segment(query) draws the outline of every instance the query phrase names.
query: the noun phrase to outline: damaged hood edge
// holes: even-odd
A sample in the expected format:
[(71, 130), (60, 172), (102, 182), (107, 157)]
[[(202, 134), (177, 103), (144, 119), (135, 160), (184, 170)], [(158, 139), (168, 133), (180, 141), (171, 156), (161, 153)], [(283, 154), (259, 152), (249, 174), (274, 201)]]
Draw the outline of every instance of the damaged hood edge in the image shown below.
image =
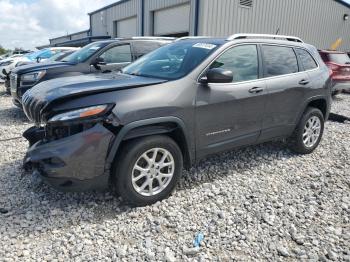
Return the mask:
[(168, 81), (168, 80), (153, 78), (129, 75), (119, 73), (109, 74), (99, 74), (68, 77), (55, 79), (40, 83), (25, 93), (23, 97), (24, 104), (27, 96), (33, 98), (39, 103), (44, 103), (46, 107), (53, 102), (64, 100), (75, 97), (80, 97), (99, 93), (108, 92), (126, 89), (152, 85), (163, 83)]

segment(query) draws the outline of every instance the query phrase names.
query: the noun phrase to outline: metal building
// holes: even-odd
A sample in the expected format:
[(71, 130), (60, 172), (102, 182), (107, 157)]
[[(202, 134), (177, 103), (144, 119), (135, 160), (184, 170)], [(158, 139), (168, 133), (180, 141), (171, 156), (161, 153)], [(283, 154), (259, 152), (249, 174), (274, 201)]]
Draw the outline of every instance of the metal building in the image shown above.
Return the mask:
[(90, 13), (90, 36), (128, 37), (133, 36), (176, 36), (199, 35), (224, 37), (236, 33), (261, 33), (295, 35), (300, 37), (305, 41), (312, 44), (321, 49), (328, 49), (337, 39), (342, 38), (342, 43), (339, 49), (350, 50), (350, 22), (349, 18), (350, 6), (340, 0), (120, 0), (115, 3)]

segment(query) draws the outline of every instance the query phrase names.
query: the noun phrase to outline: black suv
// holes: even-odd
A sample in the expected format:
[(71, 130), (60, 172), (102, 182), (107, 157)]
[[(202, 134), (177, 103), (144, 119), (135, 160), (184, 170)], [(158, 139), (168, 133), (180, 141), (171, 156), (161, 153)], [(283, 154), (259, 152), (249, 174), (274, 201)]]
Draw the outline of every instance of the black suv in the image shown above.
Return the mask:
[(134, 61), (145, 54), (173, 41), (173, 38), (161, 37), (136, 37), (127, 39), (118, 39), (95, 42), (88, 45), (59, 62), (39, 63), (21, 66), (13, 70), (10, 76), (11, 92), (13, 99), (14, 105), (21, 107), (21, 98), (26, 91), (39, 83), (47, 80), (61, 77), (72, 76), (101, 72), (104, 73), (119, 70), (133, 61)]
[(24, 161), (26, 168), (30, 167), (45, 180), (57, 188), (64, 190), (75, 190), (104, 188), (110, 183), (116, 187), (117, 192), (125, 201), (134, 205), (144, 205), (153, 203), (166, 197), (171, 193), (181, 175), (183, 166), (187, 168), (208, 155), (245, 145), (249, 145), (286, 137), (295, 153), (310, 154), (318, 145), (323, 134), (324, 122), (328, 117), (330, 108), (331, 82), (328, 68), (322, 61), (315, 47), (304, 43), (299, 38), (273, 35), (243, 35), (239, 34), (226, 39), (200, 38), (180, 40), (156, 50), (124, 68), (122, 72), (95, 76), (82, 76), (56, 79), (40, 84), (26, 93), (23, 98), (25, 114), (37, 124), (23, 134), (31, 144)]

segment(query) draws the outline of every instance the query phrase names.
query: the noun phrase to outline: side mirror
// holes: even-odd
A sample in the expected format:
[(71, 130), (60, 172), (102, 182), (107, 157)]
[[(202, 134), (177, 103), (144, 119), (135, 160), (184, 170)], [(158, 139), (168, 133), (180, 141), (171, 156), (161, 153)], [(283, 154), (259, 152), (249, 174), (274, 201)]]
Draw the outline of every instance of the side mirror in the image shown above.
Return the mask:
[(200, 82), (204, 83), (231, 83), (233, 80), (233, 75), (232, 71), (224, 69), (218, 68), (212, 68), (214, 69), (209, 69), (207, 72), (206, 77), (203, 77)]
[(105, 60), (101, 57), (98, 57), (94, 60), (93, 65), (106, 65), (106, 64)]

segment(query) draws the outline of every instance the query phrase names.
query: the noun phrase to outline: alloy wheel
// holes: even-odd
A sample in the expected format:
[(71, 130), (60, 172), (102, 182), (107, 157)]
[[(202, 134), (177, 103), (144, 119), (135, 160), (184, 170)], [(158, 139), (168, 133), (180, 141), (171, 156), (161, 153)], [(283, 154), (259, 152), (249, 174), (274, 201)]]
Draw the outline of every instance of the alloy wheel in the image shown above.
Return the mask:
[(305, 125), (303, 132), (303, 142), (306, 148), (312, 148), (317, 142), (320, 136), (321, 132), (322, 124), (321, 126), (321, 121), (318, 116), (313, 116), (309, 118)]
[(143, 196), (153, 196), (158, 194), (164, 190), (170, 183), (174, 175), (175, 167), (175, 163), (174, 158), (171, 153), (167, 150), (163, 148), (152, 148), (141, 155), (137, 160), (134, 165), (132, 172), (132, 185), (136, 192), (137, 192)]

